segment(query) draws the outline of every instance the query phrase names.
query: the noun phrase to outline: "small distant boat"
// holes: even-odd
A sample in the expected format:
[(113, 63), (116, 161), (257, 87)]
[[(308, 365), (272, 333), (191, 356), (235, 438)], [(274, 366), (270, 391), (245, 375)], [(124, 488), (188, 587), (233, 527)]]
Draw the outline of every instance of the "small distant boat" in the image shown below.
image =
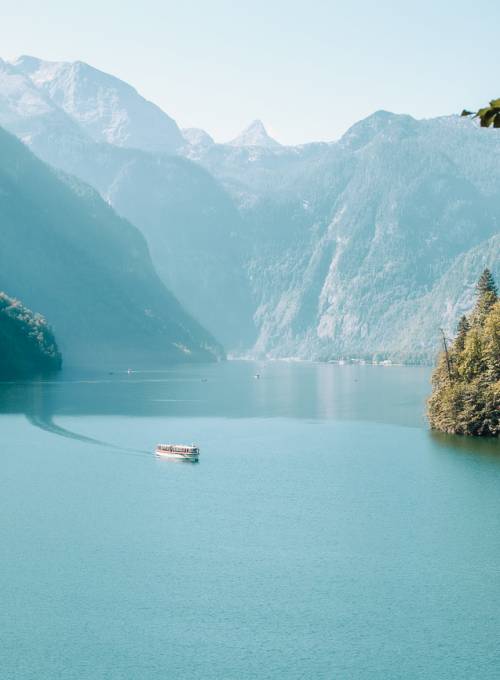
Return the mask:
[(256, 373), (254, 376), (255, 379), (260, 379), (260, 377), (261, 377), (259, 373)]
[(197, 461), (199, 457), (200, 451), (199, 447), (194, 444), (190, 446), (185, 445), (167, 444), (158, 444), (155, 450), (156, 455), (161, 457), (195, 461)]

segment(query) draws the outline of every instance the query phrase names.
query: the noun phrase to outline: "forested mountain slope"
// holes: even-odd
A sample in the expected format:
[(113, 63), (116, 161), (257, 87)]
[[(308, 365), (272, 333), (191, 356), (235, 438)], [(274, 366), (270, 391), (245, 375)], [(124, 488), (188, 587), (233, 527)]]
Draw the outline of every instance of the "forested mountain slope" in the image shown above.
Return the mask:
[(0, 379), (19, 378), (24, 378), (47, 374), (57, 371), (61, 368), (62, 360), (55, 338), (45, 319), (39, 314), (33, 312), (27, 308), (19, 301), (8, 296), (4, 292), (0, 292)]
[(0, 289), (22, 300), (29, 308), (37, 310), (50, 320), (67, 364), (106, 362), (112, 365), (131, 363), (214, 360), (222, 355), (222, 350), (215, 340), (194, 321), (162, 284), (153, 269), (144, 239), (135, 227), (117, 215), (94, 190), (71, 177), (62, 180), (13, 136), (0, 129)]
[(253, 352), (265, 355), (328, 359), (349, 356), (429, 360), (437, 347), (439, 325), (452, 329), (467, 304), (472, 304), (472, 296), (463, 296), (463, 281), (474, 282), (486, 264), (494, 270), (498, 267), (498, 241), (500, 222), (500, 174), (497, 161), (500, 150), (499, 131), (478, 129), (472, 122), (454, 117), (422, 121), (381, 111), (352, 127), (338, 143), (281, 149), (236, 149), (218, 146), (201, 152), (198, 160), (219, 177), (238, 204), (247, 228), (247, 265), (257, 305), (256, 317), (260, 334)]
[[(70, 95), (66, 81), (59, 80), (56, 90), (40, 82), (39, 74), (30, 78), (13, 66), (3, 80), (10, 83), (9, 107), (0, 107), (0, 116), (45, 160), (88, 181), (122, 214), (134, 222), (146, 236), (158, 272), (188, 309), (232, 350), (259, 356), (296, 356), (309, 359), (331, 359), (347, 356), (390, 358), (412, 361), (432, 359), (439, 340), (440, 324), (451, 330), (471, 297), (463, 294), (460, 280), (475, 281), (485, 265), (497, 271), (497, 239), (500, 222), (499, 130), (481, 130), (471, 121), (453, 117), (417, 121), (410, 117), (381, 111), (354, 125), (338, 142), (288, 147), (270, 144), (259, 122), (239, 146), (214, 144), (202, 130), (187, 133), (179, 152), (199, 164), (153, 149), (154, 153), (97, 143), (67, 105), (64, 110), (56, 103)], [(38, 97), (53, 110), (43, 116), (49, 132), (39, 134), (40, 117), (30, 117), (21, 105)], [(11, 113), (17, 106), (23, 108), (23, 125)], [(61, 139), (53, 143), (56, 127)]]
[(204, 168), (182, 157), (159, 153), (155, 155), (140, 149), (123, 148), (110, 144), (96, 142), (65, 112), (50, 99), (44, 89), (40, 91), (26, 75), (11, 65), (0, 62), (0, 122), (26, 142), (37, 155), (50, 164), (82, 179), (92, 185), (115, 210), (139, 228), (146, 239), (156, 269), (162, 280), (194, 317), (227, 347), (249, 347), (255, 339), (252, 302), (241, 249), (238, 242), (244, 226), (240, 215), (226, 191)]

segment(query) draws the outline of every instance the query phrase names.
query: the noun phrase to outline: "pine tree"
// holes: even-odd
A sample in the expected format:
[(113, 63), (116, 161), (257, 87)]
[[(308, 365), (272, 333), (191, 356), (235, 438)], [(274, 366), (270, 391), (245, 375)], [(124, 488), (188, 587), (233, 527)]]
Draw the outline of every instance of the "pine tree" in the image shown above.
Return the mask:
[(477, 301), (470, 317), (462, 317), (458, 325), (456, 338), (449, 348), (452, 367), (451, 380), (448, 373), (445, 352), (441, 352), (432, 377), (432, 394), (428, 402), (428, 411), (429, 421), (432, 428), (451, 433), (480, 436), (499, 436), (500, 432), (500, 304), (495, 283), (490, 271), (486, 269), (481, 276), (477, 285)]
[(497, 301), (491, 310), (485, 321), (484, 328), (484, 346), (483, 350), (485, 369), (489, 382), (494, 383), (500, 380), (500, 301)]
[(457, 335), (454, 346), (455, 351), (459, 353), (463, 351), (465, 344), (465, 339), (467, 334), (470, 329), (470, 325), (467, 318), (464, 314), (460, 320), (457, 327)]
[(497, 297), (498, 291), (493, 276), (491, 272), (488, 268), (485, 268), (477, 284), (476, 288), (479, 295), (480, 296), (486, 293), (493, 293), (495, 297)]
[(479, 328), (475, 326), (470, 329), (465, 338), (464, 348), (459, 357), (458, 370), (461, 377), (466, 381), (470, 381), (477, 377), (485, 371), (485, 365), (483, 355), (483, 347), (482, 334)]
[(477, 301), (471, 317), (472, 325), (477, 326), (482, 326), (488, 314), (498, 299), (496, 284), (490, 271), (487, 267), (483, 272), (476, 286), (477, 297)]

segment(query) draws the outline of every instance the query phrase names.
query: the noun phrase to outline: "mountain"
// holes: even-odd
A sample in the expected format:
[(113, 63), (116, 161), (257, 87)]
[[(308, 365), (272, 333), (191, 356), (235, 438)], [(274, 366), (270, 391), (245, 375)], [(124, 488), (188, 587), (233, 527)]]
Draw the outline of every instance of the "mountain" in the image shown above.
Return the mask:
[(213, 138), (205, 131), (201, 129), (197, 128), (187, 128), (182, 130), (182, 134), (184, 139), (189, 145), (197, 147), (201, 146), (206, 148), (211, 146), (215, 144)]
[[(91, 184), (119, 214), (133, 222), (145, 236), (155, 265), (164, 283), (197, 320), (226, 346), (243, 348), (251, 344), (255, 338), (250, 288), (244, 272), (241, 253), (236, 244), (243, 228), (242, 219), (228, 194), (206, 170), (184, 158), (163, 153), (158, 154), (96, 142), (64, 111), (49, 98), (44, 90), (39, 91), (31, 79), (12, 65), (4, 63), (3, 75), (5, 98), (9, 105), (0, 106), (0, 122), (28, 143), (33, 152), (50, 164)], [(9, 111), (25, 99), (37, 96), (49, 108), (41, 127), (37, 118), (9, 116)]]
[(281, 145), (271, 137), (268, 134), (261, 120), (255, 120), (234, 139), (227, 143), (231, 146), (242, 147), (254, 147), (276, 148)]
[[(242, 349), (252, 344), (256, 336), (256, 329), (252, 318), (253, 308), (249, 282), (245, 272), (241, 240), (244, 235), (245, 225), (227, 192), (220, 185), (205, 169), (185, 159), (165, 156), (161, 158), (138, 152), (128, 152), (123, 159), (109, 158), (114, 162), (121, 161), (112, 174), (113, 180), (96, 183), (102, 194), (120, 214), (125, 216), (141, 229), (148, 243), (155, 268), (162, 280), (176, 295), (183, 305), (218, 339), (229, 349)], [(85, 178), (95, 182), (94, 164)]]
[(0, 288), (49, 318), (67, 365), (94, 365), (98, 362), (109, 366), (180, 361), (207, 361), (222, 357), (222, 350), (215, 340), (194, 321), (161, 283), (153, 269), (145, 242), (136, 228), (115, 213), (92, 188), (69, 176), (62, 177), (38, 159), (16, 138), (0, 128)]
[(25, 55), (18, 58), (13, 65), (19, 72), (30, 78), (35, 87), (42, 92), (57, 106), (70, 116), (95, 142), (106, 142), (121, 147), (136, 148), (149, 151), (172, 153), (179, 149), (184, 143), (182, 135), (175, 121), (154, 104), (145, 99), (130, 85), (111, 75), (98, 70), (83, 62), (52, 62)]
[(201, 129), (197, 128), (189, 128), (181, 130), (185, 141), (185, 144), (180, 153), (184, 157), (196, 162), (208, 149), (215, 146), (215, 143), (213, 139), (208, 133)]
[(0, 124), (30, 146), (36, 146), (40, 155), (51, 152), (55, 147), (61, 155), (66, 149), (80, 148), (87, 144), (90, 140), (78, 124), (74, 121), (47, 96), (44, 92), (37, 88), (27, 76), (10, 64), (0, 59)]
[(470, 121), (452, 117), (424, 121), (380, 111), (352, 127), (338, 143), (264, 149), (257, 154), (245, 149), (214, 148), (200, 156), (200, 162), (219, 178), (238, 205), (246, 226), (246, 267), (253, 290), (259, 336), (250, 354), (260, 356), (333, 359), (345, 356), (413, 361), (432, 359), (439, 340), (440, 324), (451, 331), (471, 296), (463, 294), (464, 281), (475, 281), (486, 264), (498, 269), (498, 236), (500, 229), (500, 172), (496, 161), (500, 148), (498, 132), (479, 129)]
[[(355, 124), (338, 142), (286, 147), (272, 142), (259, 121), (231, 144), (215, 144), (199, 130), (186, 132), (177, 157), (96, 142), (80, 124), (58, 105), (43, 85), (18, 80), (24, 73), (11, 66), (19, 90), (10, 85), (9, 107), (0, 106), (0, 117), (46, 161), (91, 183), (118, 212), (135, 223), (145, 236), (162, 279), (196, 317), (231, 349), (255, 356), (293, 356), (309, 359), (334, 359), (344, 356), (409, 360), (431, 360), (438, 343), (440, 324), (450, 332), (470, 298), (462, 282), (475, 280), (486, 264), (496, 272), (496, 238), (499, 232), (500, 140), (497, 130), (481, 130), (472, 122), (455, 116), (426, 120), (380, 111)], [(11, 115), (14, 109), (36, 95), (50, 110), (43, 115), (44, 131), (38, 133), (40, 117)]]

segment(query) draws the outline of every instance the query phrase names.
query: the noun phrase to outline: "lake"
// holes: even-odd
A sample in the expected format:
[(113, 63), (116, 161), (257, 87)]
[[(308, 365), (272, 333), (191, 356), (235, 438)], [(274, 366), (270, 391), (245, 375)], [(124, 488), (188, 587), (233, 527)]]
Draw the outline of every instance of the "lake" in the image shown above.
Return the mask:
[[(500, 658), (500, 444), (429, 433), (424, 416), (430, 371), (423, 368), (288, 363), (229, 362), (217, 365), (183, 366), (161, 371), (86, 375), (68, 371), (52, 382), (0, 383), (1, 474), (0, 479), (1, 600), (0, 619), (2, 677), (8, 679), (296, 680), (489, 679), (498, 677)], [(151, 452), (159, 441), (200, 444), (199, 464), (159, 460)]]

